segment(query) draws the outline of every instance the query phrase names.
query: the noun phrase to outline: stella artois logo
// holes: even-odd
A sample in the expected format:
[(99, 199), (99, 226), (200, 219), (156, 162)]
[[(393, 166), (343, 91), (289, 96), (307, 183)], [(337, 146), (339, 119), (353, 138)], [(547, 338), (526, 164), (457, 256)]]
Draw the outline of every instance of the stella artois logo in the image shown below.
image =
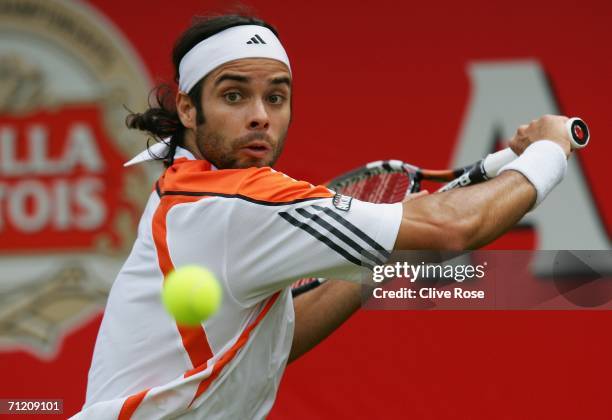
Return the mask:
[(125, 170), (121, 164), (144, 147), (144, 137), (125, 128), (126, 108), (141, 110), (145, 108), (150, 86), (146, 72), (135, 53), (112, 25), (91, 8), (79, 2), (63, 0), (0, 0), (0, 350), (21, 348), (44, 357), (51, 357), (65, 333), (101, 310), (111, 285), (133, 242), (140, 212), (151, 190), (150, 177), (140, 168)]

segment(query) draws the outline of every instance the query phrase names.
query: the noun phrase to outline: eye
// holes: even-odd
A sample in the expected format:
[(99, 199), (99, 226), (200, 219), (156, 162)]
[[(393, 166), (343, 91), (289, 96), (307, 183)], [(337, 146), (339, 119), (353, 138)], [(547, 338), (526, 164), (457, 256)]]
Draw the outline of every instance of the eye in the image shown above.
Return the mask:
[(231, 103), (235, 103), (240, 101), (242, 99), (242, 95), (238, 92), (229, 92), (225, 94), (224, 95), (224, 96), (227, 102)]
[(284, 98), (283, 96), (279, 95), (271, 95), (268, 97), (268, 101), (272, 104), (280, 104), (283, 102)]

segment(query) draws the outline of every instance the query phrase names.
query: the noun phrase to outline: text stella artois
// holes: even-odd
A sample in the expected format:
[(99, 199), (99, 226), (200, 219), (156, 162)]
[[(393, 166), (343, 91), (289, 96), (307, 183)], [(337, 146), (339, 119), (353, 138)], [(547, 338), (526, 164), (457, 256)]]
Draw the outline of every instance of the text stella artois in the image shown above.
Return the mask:
[(5, 240), (0, 243), (0, 248), (13, 250), (39, 248), (87, 248), (92, 246), (96, 234), (111, 229), (108, 225), (119, 202), (122, 182), (121, 171), (121, 156), (113, 148), (102, 125), (100, 113), (94, 104), (65, 105), (59, 109), (41, 110), (25, 115), (3, 115), (0, 121), (0, 233)]

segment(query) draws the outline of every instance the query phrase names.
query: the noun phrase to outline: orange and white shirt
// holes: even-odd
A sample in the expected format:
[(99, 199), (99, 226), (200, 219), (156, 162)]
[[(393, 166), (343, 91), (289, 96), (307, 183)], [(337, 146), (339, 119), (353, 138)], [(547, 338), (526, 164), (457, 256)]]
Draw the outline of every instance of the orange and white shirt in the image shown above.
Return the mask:
[[(294, 314), (290, 285), (297, 279), (305, 277), (341, 278), (360, 281), (362, 267), (382, 263), (395, 242), (402, 214), (401, 204), (373, 204), (343, 197), (334, 204), (334, 193), (324, 187), (297, 181), (269, 168), (213, 170), (208, 162), (194, 159), (188, 151), (179, 148), (173, 165), (164, 172), (149, 199), (138, 227), (138, 237), (128, 258), (113, 284), (97, 339), (88, 379), (86, 403), (76, 419), (149, 419), (156, 418), (261, 419), (271, 410), (293, 340)], [(173, 269), (188, 264), (202, 265), (214, 272), (222, 285), (224, 296), (220, 311), (197, 327), (180, 326), (165, 312), (160, 296), (165, 274)]]

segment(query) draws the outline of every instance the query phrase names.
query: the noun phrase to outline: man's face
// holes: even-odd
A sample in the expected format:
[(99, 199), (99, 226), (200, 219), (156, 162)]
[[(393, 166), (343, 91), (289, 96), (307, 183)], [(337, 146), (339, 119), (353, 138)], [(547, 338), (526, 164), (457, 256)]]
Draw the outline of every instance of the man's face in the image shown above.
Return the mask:
[(291, 91), (291, 77), (286, 65), (278, 61), (269, 59), (251, 58), (238, 60), (224, 64), (209, 74), (204, 81), (202, 93), (202, 106), (205, 122), (196, 127), (196, 145), (200, 154), (217, 167), (221, 169), (273, 166), (282, 151), (291, 115), (290, 99)]

